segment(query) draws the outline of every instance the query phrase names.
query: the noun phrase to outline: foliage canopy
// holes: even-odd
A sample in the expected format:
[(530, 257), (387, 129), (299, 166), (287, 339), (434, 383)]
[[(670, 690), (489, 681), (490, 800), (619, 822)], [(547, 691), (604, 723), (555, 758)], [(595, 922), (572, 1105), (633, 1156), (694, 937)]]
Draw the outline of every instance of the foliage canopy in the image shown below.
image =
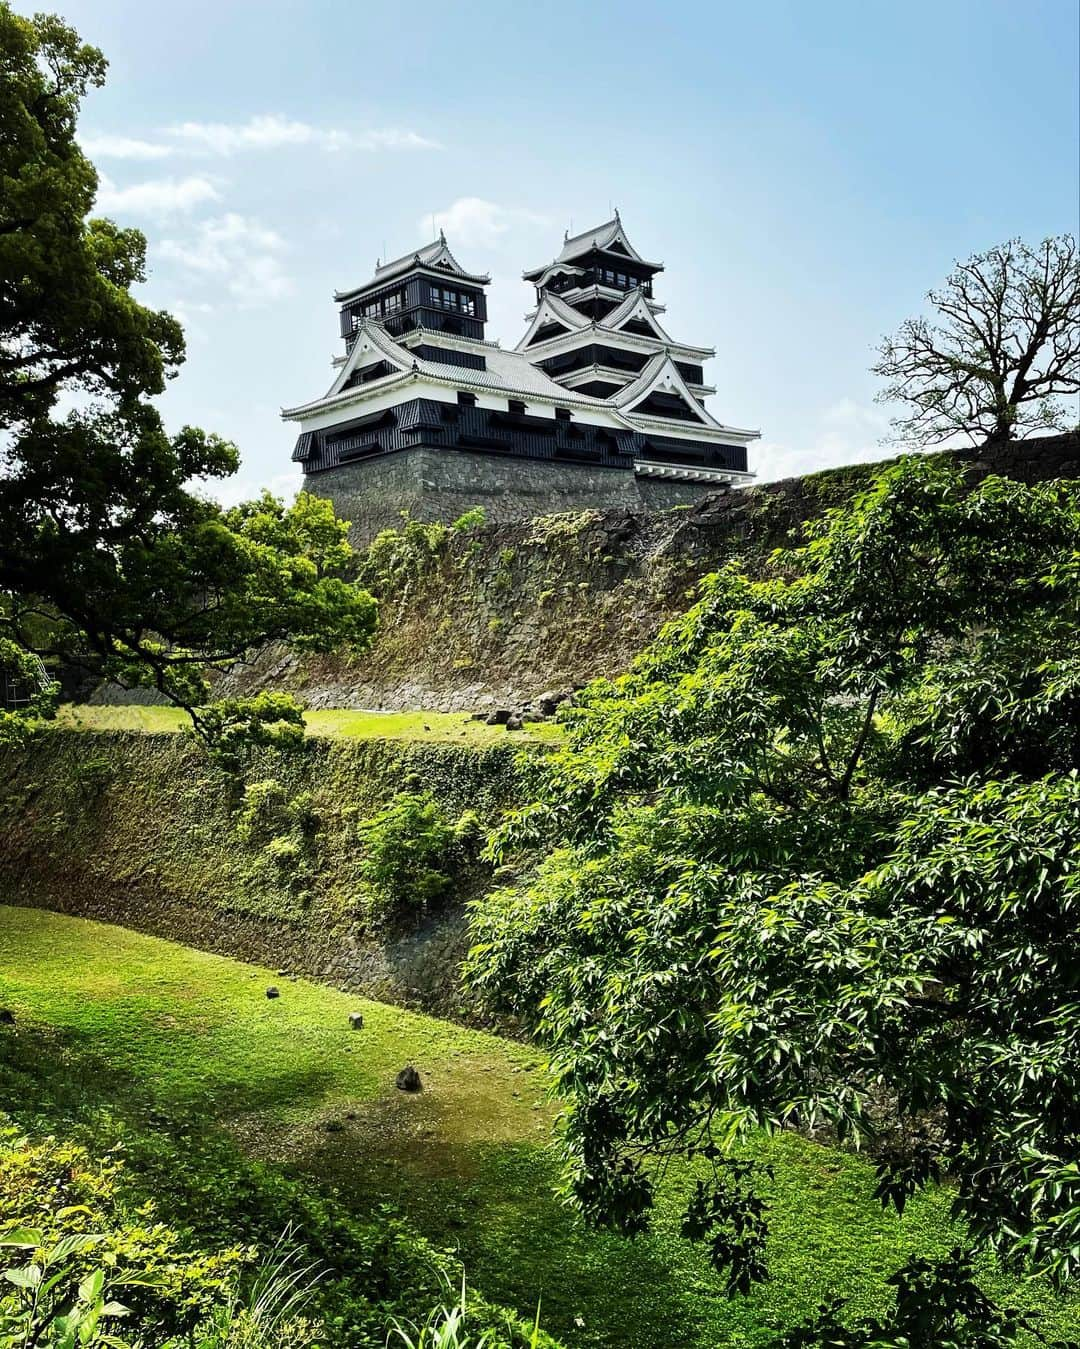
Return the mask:
[(973, 1240), (1064, 1284), (1080, 1267), (1080, 1046), (1074, 1028), (1080, 997), (1080, 658), (1080, 495), (1075, 484), (1022, 485), (990, 477), (973, 489), (954, 464), (915, 458), (891, 465), (859, 499), (810, 526), (804, 544), (776, 552), (753, 580), (734, 564), (706, 581), (698, 603), (667, 627), (625, 678), (592, 683), (565, 714), (567, 744), (534, 767), (534, 802), (508, 818), (494, 853), (535, 863), (522, 882), (477, 904), (469, 976), (493, 1005), (516, 1015), (547, 1044), (565, 1101), (565, 1191), (588, 1217), (632, 1234), (648, 1223), (656, 1166), (672, 1155), (704, 1157), (712, 1172), (688, 1198), (685, 1232), (706, 1241), (738, 1290), (763, 1277), (767, 1215), (739, 1146), (754, 1130), (795, 1128), (873, 1149), (882, 1201), (900, 1208), (918, 1187), (947, 1174)]
[(169, 435), (154, 402), (185, 357), (182, 332), (174, 317), (139, 304), (132, 289), (146, 278), (146, 241), (138, 231), (91, 217), (98, 177), (76, 141), (76, 124), (83, 95), (104, 82), (105, 58), (56, 17), (22, 18), (0, 1), (0, 483), (0, 637), (17, 665), (17, 651), (78, 661), (94, 672), (152, 687), (191, 711), (209, 699), (206, 667), (235, 660), (251, 647), (277, 638), (319, 649), (366, 642), (375, 624), (375, 602), (346, 578), (351, 556), (345, 528), (328, 503), (302, 493), (290, 507), (269, 495), (227, 510), (189, 488), (193, 480), (220, 480), (236, 472), (239, 457), (233, 444), (191, 426)]

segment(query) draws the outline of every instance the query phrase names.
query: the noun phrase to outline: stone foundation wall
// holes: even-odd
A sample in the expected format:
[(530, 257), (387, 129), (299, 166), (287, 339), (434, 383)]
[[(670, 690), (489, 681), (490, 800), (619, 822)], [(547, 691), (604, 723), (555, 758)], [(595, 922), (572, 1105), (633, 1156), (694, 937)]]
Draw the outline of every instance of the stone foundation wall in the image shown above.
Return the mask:
[(473, 453), (467, 451), (418, 448), (343, 465), (305, 477), (305, 490), (332, 500), (339, 515), (350, 521), (353, 544), (364, 545), (382, 529), (399, 524), (402, 510), (419, 520), (451, 522), (473, 507), (482, 505), (491, 524), (500, 524), (560, 512), (587, 510), (662, 510), (698, 502), (710, 489), (698, 485), (637, 478), (629, 470)]
[[(680, 484), (637, 479), (637, 487), (654, 492), (647, 512), (637, 504), (504, 522), (496, 515), (487, 527), (461, 535), (450, 530), (437, 555), (403, 585), (390, 586), (382, 597), (381, 628), (371, 649), (355, 661), (328, 656), (301, 659), (280, 648), (269, 650), (226, 682), (230, 689), (290, 688), (317, 706), (467, 710), (495, 705), (515, 706), (547, 689), (621, 672), (671, 615), (684, 609), (696, 580), (737, 553), (754, 555), (790, 541), (806, 520), (849, 499), (875, 476), (882, 464), (869, 463), (693, 499), (692, 505), (672, 498), (684, 490)], [(974, 480), (991, 472), (1029, 482), (1057, 478), (1080, 479), (1080, 433), (1070, 433), (956, 455)], [(477, 501), (469, 479), (471, 459), (478, 459), (484, 472), (516, 474), (519, 466), (465, 454), (454, 457), (462, 474), (450, 512), (459, 514)], [(344, 513), (362, 508), (359, 496), (340, 501)], [(396, 474), (403, 466), (388, 458), (377, 471)], [(313, 477), (310, 488), (324, 491), (323, 478)]]
[(643, 509), (650, 512), (659, 512), (692, 507), (700, 503), (706, 496), (724, 490), (715, 488), (709, 489), (695, 483), (644, 477), (638, 477), (636, 481), (638, 493)]

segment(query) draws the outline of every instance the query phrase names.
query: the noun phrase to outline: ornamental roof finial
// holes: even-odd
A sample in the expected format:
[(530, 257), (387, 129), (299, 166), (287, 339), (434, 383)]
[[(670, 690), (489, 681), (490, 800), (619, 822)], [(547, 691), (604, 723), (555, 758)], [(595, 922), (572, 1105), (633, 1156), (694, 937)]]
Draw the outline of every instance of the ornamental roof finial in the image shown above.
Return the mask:
[(441, 226), (439, 232), (439, 240), (442, 244), (446, 244), (446, 238), (444, 230)]

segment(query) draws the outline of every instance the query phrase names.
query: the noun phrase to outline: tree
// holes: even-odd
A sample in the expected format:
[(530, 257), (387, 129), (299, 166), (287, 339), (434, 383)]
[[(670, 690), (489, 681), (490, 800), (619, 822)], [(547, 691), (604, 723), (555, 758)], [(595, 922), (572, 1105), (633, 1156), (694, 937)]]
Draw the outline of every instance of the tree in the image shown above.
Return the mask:
[[(97, 191), (97, 175), (74, 138), (81, 99), (104, 79), (105, 59), (56, 17), (21, 18), (0, 0), (0, 639), (18, 667), (18, 652), (79, 660), (101, 674), (151, 686), (190, 711), (208, 734), (221, 720), (197, 712), (209, 699), (207, 668), (236, 660), (250, 648), (277, 638), (319, 649), (366, 642), (375, 622), (375, 602), (347, 579), (351, 558), (345, 526), (327, 503), (302, 493), (290, 507), (268, 495), (228, 511), (190, 489), (193, 479), (225, 479), (239, 467), (234, 445), (190, 426), (169, 436), (152, 401), (184, 360), (183, 335), (175, 318), (139, 304), (131, 289), (146, 276), (146, 243), (140, 232), (88, 217)], [(226, 717), (233, 730), (252, 718), (298, 723), (299, 709), (273, 698)]]
[[(1061, 430), (1077, 422), (1075, 398), (1080, 391), (1080, 268), (1074, 236), (1049, 237), (1034, 249), (1016, 238), (956, 266), (942, 289), (927, 296), (939, 316), (936, 322), (925, 318), (907, 319), (895, 337), (883, 339), (873, 372), (888, 381), (878, 401), (907, 403), (908, 411), (892, 422), (902, 442), (917, 446), (940, 444), (964, 434), (976, 445), (984, 441), (1006, 442), (1041, 431)], [(1071, 413), (1061, 398), (1072, 399)]]
[(474, 905), (469, 978), (494, 1008), (516, 1015), (550, 1050), (557, 1088), (568, 1102), (562, 1138), (567, 1196), (591, 1219), (631, 1234), (648, 1223), (655, 1169), (671, 1156), (697, 1157), (707, 1169), (688, 1198), (683, 1231), (704, 1241), (736, 1290), (763, 1276), (768, 1215), (738, 1144), (756, 1130), (807, 1129), (870, 1148), (878, 1160), (880, 1200), (900, 1209), (917, 1188), (947, 1175), (973, 1242), (1064, 1283), (1080, 1268), (1080, 1041), (1074, 1031), (1080, 992), (1080, 494), (1075, 483), (1026, 486), (991, 478), (972, 490), (954, 465), (917, 457), (897, 462), (853, 503), (809, 527), (805, 544), (775, 553), (752, 580), (735, 563), (705, 582), (701, 600), (667, 627), (624, 678), (591, 684), (565, 716), (567, 744), (533, 766), (533, 802), (509, 818), (493, 852), (525, 869), (521, 882)]

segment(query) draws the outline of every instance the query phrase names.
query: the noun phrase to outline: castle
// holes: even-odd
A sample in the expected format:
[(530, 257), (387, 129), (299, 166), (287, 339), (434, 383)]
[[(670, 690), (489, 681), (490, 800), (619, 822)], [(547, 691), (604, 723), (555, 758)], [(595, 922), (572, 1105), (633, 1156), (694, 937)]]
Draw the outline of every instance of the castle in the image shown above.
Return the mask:
[(478, 504), (496, 521), (591, 507), (657, 510), (693, 503), (705, 493), (748, 481), (747, 445), (760, 433), (721, 424), (707, 409), (703, 364), (715, 351), (675, 341), (662, 327), (652, 285), (663, 264), (646, 260), (633, 248), (617, 212), (612, 221), (566, 239), (555, 260), (522, 274), (535, 288), (536, 304), (514, 351), (485, 339), (487, 275), (469, 274), (455, 259), (443, 234), (425, 247), (377, 266), (371, 280), (336, 295), (345, 350), (335, 358), (336, 375), (326, 395), (282, 412), (301, 427), (292, 458), (303, 466), (306, 489), (331, 499), (362, 541), (408, 512), (416, 519), (451, 519)]

